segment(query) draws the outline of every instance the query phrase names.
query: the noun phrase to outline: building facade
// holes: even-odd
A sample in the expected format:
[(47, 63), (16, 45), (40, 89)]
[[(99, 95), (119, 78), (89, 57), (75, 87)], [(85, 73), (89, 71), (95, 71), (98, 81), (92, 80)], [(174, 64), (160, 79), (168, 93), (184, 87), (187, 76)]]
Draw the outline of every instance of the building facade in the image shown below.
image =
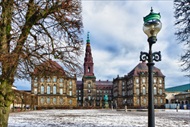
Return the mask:
[[(122, 107), (125, 105), (135, 108), (147, 108), (148, 106), (148, 68), (145, 62), (141, 62), (143, 63), (139, 63), (133, 70), (123, 77), (118, 77), (114, 79), (113, 80), (114, 90), (113, 88), (114, 94), (114, 102), (116, 102), (118, 106), (118, 107)], [(153, 70), (153, 75), (154, 95), (154, 105), (159, 108), (164, 107), (165, 101), (165, 77), (162, 73), (158, 68), (154, 67)]]
[(37, 96), (37, 108), (41, 109), (45, 108), (49, 109), (50, 108), (72, 108), (77, 107), (77, 103), (76, 84), (76, 76), (70, 77), (66, 75), (63, 69), (57, 62), (51, 60), (44, 62), (44, 63), (35, 69), (32, 78), (31, 86), (32, 90), (31, 93)]

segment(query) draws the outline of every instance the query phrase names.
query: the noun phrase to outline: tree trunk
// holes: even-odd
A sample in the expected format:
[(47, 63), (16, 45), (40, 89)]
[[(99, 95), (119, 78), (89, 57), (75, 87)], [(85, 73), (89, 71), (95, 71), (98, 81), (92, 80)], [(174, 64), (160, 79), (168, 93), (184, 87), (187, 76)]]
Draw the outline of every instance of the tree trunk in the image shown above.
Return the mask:
[(7, 127), (8, 125), (8, 121), (10, 110), (10, 106), (13, 100), (14, 95), (13, 97), (12, 84), (11, 86), (9, 82), (4, 80), (5, 81), (1, 81), (0, 88), (0, 127)]

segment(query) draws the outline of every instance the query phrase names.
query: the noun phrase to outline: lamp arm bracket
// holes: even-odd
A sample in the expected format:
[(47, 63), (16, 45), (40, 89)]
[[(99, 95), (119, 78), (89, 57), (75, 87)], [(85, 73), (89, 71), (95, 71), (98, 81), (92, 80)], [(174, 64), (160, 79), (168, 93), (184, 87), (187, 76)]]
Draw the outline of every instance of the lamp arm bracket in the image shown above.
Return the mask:
[(152, 57), (154, 61), (159, 62), (157, 61), (161, 61), (161, 52), (160, 51), (152, 53)]
[(140, 61), (144, 62), (149, 59), (149, 54), (146, 52), (142, 52), (141, 50), (140, 55)]

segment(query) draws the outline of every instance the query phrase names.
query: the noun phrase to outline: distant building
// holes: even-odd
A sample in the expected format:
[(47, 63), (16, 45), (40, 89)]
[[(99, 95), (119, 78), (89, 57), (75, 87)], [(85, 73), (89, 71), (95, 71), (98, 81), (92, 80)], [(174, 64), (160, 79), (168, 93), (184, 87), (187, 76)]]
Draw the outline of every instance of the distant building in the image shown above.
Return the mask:
[(190, 104), (190, 84), (183, 84), (185, 85), (176, 86), (168, 88), (165, 89), (167, 97), (166, 95), (166, 103), (170, 104), (173, 103), (188, 104)]
[[(113, 78), (114, 89), (113, 87), (114, 94), (113, 92), (114, 99), (114, 102), (117, 102), (118, 107), (122, 107), (125, 105), (130, 106), (128, 107), (139, 108), (148, 107), (148, 68), (145, 62), (141, 62), (143, 63), (140, 63), (130, 72), (126, 76), (122, 77), (117, 76), (114, 80)], [(165, 77), (159, 69), (155, 67), (153, 67), (153, 82), (154, 88), (154, 103), (155, 107), (163, 107), (165, 103)]]
[(44, 108), (70, 108), (77, 107), (77, 103), (76, 86), (76, 76), (71, 77), (66, 75), (63, 69), (57, 62), (50, 60), (36, 67), (32, 76), (32, 81), (31, 86), (32, 90), (31, 93), (37, 96), (37, 108), (41, 109)]

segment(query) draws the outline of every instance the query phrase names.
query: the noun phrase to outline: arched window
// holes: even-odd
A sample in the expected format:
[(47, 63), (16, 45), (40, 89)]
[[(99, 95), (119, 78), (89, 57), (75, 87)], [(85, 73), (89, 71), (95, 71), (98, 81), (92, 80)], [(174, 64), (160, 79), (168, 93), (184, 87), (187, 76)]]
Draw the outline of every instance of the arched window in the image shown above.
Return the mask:
[(90, 67), (88, 67), (88, 72), (90, 72)]
[(48, 84), (47, 89), (47, 94), (50, 94), (50, 86)]
[(155, 86), (154, 88), (154, 95), (158, 94), (157, 93), (157, 90)]
[(41, 89), (41, 94), (44, 94), (44, 86), (42, 84)]
[(57, 93), (56, 89), (56, 85), (54, 85), (53, 88), (53, 94), (56, 94)]
[(143, 87), (143, 95), (147, 94), (146, 93), (146, 89), (144, 85)]

